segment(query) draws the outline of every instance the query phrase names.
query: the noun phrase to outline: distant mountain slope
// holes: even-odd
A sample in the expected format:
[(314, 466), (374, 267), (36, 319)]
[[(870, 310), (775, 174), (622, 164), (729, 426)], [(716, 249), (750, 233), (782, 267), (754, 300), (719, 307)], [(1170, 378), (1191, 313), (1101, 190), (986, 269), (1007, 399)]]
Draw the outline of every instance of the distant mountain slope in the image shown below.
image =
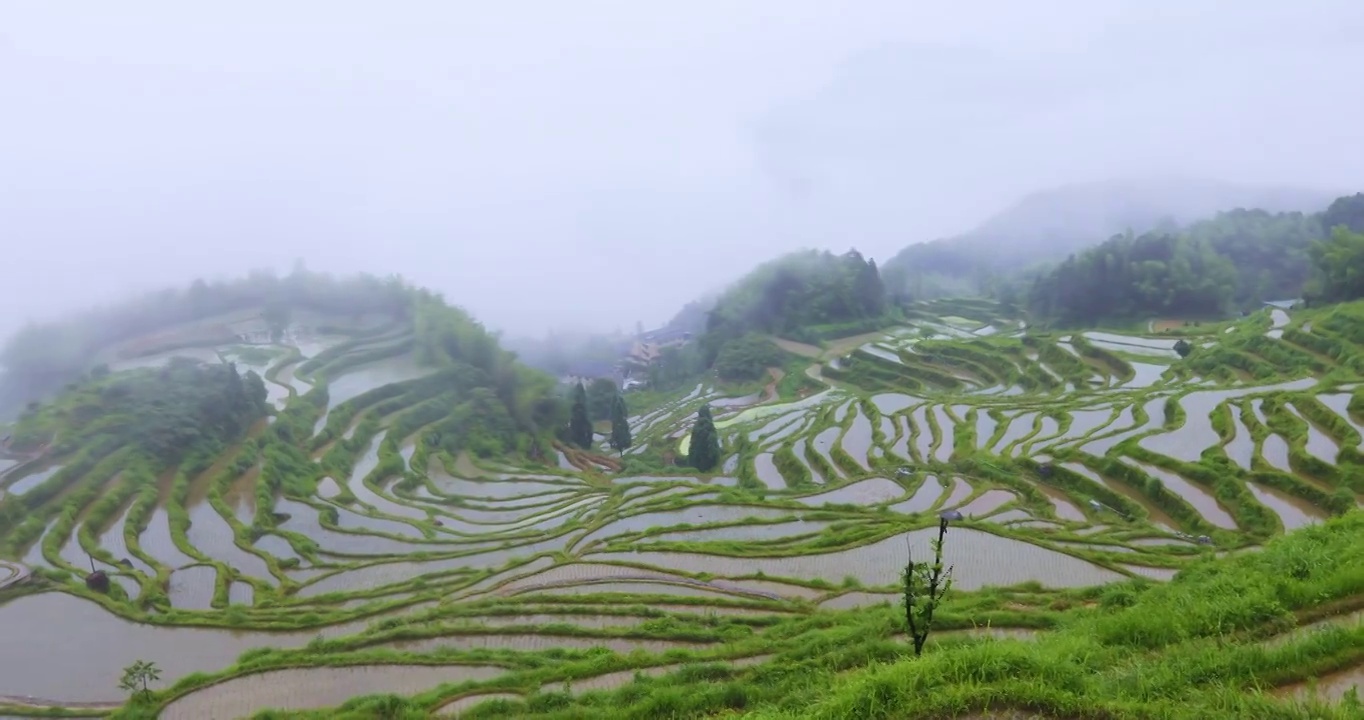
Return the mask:
[(1249, 184), (1181, 177), (1121, 179), (1073, 184), (1031, 194), (964, 235), (908, 246), (885, 263), (881, 271), (890, 292), (929, 297), (936, 295), (980, 292), (988, 276), (1042, 262), (1057, 261), (1078, 250), (1099, 244), (1114, 234), (1130, 230), (1137, 234), (1164, 226), (1180, 226), (1230, 209), (1253, 208), (1274, 212), (1297, 211), (1320, 211), (1339, 193), (1284, 186)]

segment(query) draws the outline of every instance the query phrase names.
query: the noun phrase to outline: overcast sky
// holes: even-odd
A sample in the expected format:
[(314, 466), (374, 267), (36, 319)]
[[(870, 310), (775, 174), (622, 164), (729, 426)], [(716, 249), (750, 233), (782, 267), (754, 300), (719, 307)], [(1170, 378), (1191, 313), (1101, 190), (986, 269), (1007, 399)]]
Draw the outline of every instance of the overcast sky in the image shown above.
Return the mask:
[(682, 304), (765, 259), (799, 247), (856, 248), (883, 260), (906, 244), (964, 231), (1030, 191), (1069, 182), (1142, 174), (1175, 173), (1351, 190), (1364, 189), (1364, 103), (1356, 75), (1364, 63), (1364, 3), (1354, 0), (916, 1), (748, 0), (515, 2), (182, 2), (0, 2), (0, 330), (122, 294), (305, 260), (312, 269), (396, 273), (441, 291), (495, 327), (535, 335), (552, 326), (607, 329), (662, 322)]

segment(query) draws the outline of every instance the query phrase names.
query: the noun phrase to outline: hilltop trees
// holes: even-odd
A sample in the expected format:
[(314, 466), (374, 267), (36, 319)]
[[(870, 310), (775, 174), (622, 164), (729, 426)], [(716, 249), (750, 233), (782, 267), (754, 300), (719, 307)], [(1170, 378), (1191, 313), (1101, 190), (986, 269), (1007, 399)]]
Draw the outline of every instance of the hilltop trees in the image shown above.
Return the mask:
[(622, 452), (633, 444), (632, 434), (628, 423), (628, 411), (623, 397), (618, 394), (614, 397), (611, 408), (611, 431), (610, 440), (611, 446), (619, 452)]
[(591, 447), (593, 436), (592, 424), (589, 416), (587, 394), (584, 385), (580, 382), (575, 386), (570, 414), (569, 429), (569, 439), (573, 444), (585, 449)]
[(718, 438), (709, 405), (703, 405), (699, 411), (691, 435), (690, 445), (688, 451), (688, 465), (703, 472), (708, 472), (718, 465), (720, 454)]
[(164, 367), (117, 374), (80, 385), (59, 403), (50, 404), (24, 415), (14, 429), (12, 442), (15, 448), (34, 447), (56, 436), (55, 453), (100, 447), (136, 447), (163, 466), (170, 466), (195, 450), (212, 452), (242, 436), (250, 425), (267, 414), (267, 390), (261, 377), (252, 371), (242, 375), (234, 364), (203, 364), (187, 358), (174, 358)]
[(795, 339), (813, 339), (825, 331), (832, 335), (851, 334), (878, 326), (886, 309), (885, 291), (875, 264), (853, 250), (841, 255), (812, 251), (789, 254), (760, 266), (724, 293), (709, 314), (701, 344), (706, 366), (713, 364), (725, 344), (751, 333), (774, 334)]
[(1314, 265), (1314, 275), (1305, 293), (1305, 298), (1314, 303), (1325, 303), (1345, 301), (1364, 297), (1364, 234), (1353, 232), (1343, 225), (1338, 225), (1329, 240), (1315, 244), (1311, 250), (1311, 255)]
[(785, 359), (785, 353), (768, 338), (757, 334), (750, 334), (726, 344), (721, 350), (714, 363), (714, 369), (718, 377), (724, 380), (739, 381), (751, 381), (762, 377), (768, 367), (781, 366)]
[(618, 390), (615, 382), (611, 378), (601, 377), (593, 380), (587, 387), (587, 403), (589, 419), (593, 421), (606, 420), (611, 416), (613, 402), (618, 395)]
[(1229, 306), (1236, 283), (1236, 270), (1229, 260), (1219, 256), (1207, 242), (1161, 233), (1152, 233), (1135, 237), (1128, 235), (1117, 236), (1093, 249), (1071, 257), (1048, 274), (1037, 279), (1031, 290), (1030, 305), (1034, 313), (1066, 323), (1087, 324), (1103, 319), (1167, 314), (1184, 315), (1218, 314)]

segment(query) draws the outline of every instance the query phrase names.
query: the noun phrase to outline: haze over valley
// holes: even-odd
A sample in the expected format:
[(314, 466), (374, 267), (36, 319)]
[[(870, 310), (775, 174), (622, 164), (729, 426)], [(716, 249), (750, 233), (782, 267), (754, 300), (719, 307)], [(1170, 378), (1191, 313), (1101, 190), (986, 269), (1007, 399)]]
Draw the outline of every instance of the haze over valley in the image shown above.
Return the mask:
[(581, 720), (1072, 720), (1355, 720), (1364, 710), (1364, 169), (1351, 152), (1364, 138), (1345, 70), (1364, 65), (1364, 9), (1342, 2), (1225, 4), (984, 0), (955, 4), (758, 2), (375, 5), (371, 3), (36, 5), (0, 12), (0, 152), (0, 718), (99, 717), (115, 720)]

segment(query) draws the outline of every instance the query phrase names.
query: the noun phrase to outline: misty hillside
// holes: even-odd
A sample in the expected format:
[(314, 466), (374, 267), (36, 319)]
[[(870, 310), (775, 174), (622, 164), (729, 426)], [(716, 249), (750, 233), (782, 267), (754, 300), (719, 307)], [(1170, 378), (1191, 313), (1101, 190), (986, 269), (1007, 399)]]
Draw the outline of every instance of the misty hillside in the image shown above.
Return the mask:
[(1006, 270), (1059, 260), (1080, 249), (1096, 245), (1115, 234), (1130, 230), (1138, 234), (1169, 224), (1180, 226), (1230, 210), (1250, 207), (1271, 212), (1320, 211), (1336, 194), (1286, 186), (1253, 185), (1205, 179), (1169, 177), (1115, 180), (1072, 184), (1031, 194), (966, 234), (905, 247), (882, 267), (890, 291), (924, 297), (980, 293), (986, 278)]

